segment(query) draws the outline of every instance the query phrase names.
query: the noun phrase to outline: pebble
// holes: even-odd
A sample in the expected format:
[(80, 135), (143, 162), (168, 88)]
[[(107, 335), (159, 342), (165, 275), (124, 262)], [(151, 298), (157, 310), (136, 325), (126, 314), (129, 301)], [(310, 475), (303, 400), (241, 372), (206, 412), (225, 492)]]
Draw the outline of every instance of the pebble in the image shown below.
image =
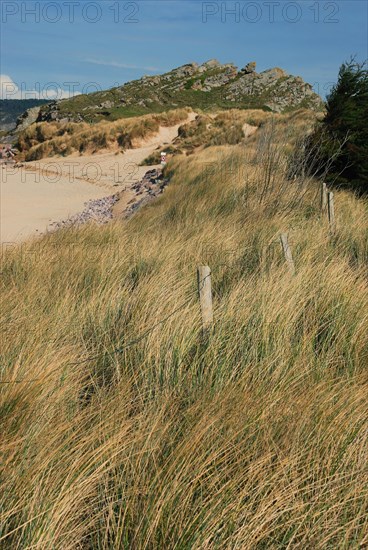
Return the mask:
[(66, 227), (82, 225), (92, 221), (100, 225), (108, 223), (112, 218), (112, 208), (119, 199), (118, 193), (99, 199), (91, 200), (84, 203), (85, 207), (82, 212), (76, 214), (64, 220), (51, 223), (50, 225), (55, 230)]
[[(119, 193), (99, 199), (91, 200), (85, 203), (83, 211), (70, 217), (65, 220), (49, 223), (50, 231), (54, 231), (63, 228), (74, 226), (79, 226), (90, 222), (94, 222), (100, 225), (106, 224), (113, 218), (112, 209), (114, 205), (119, 199)], [(136, 192), (136, 196), (140, 196), (138, 200), (132, 199), (129, 204), (124, 213), (126, 218), (135, 213), (139, 208), (159, 195), (163, 192), (169, 181), (168, 179), (162, 178), (162, 174), (155, 169), (147, 171), (141, 181), (133, 185), (132, 188)]]
[(128, 203), (129, 205), (124, 212), (124, 217), (129, 217), (138, 211), (139, 208), (154, 199), (159, 195), (162, 194), (169, 182), (168, 178), (163, 178), (162, 173), (155, 169), (147, 171), (141, 181), (133, 185), (132, 188), (136, 192), (136, 196), (139, 196), (139, 200), (134, 199)]

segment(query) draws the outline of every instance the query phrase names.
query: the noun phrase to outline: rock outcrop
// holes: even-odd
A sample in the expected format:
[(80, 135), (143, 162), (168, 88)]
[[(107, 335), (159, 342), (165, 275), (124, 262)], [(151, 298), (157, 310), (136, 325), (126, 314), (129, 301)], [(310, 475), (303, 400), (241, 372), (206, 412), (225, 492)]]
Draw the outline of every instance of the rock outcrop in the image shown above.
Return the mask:
[(23, 114), (18, 117), (16, 123), (16, 131), (22, 131), (32, 124), (37, 121), (41, 107), (42, 106), (36, 106), (26, 110)]
[(25, 113), (34, 107), (39, 107), (48, 103), (48, 100), (32, 99), (0, 99), (0, 128), (2, 132), (6, 131), (13, 132), (17, 131), (16, 128), (19, 120), (19, 125), (27, 120), (27, 124), (34, 119), (33, 113), (37, 111), (30, 111), (30, 115)]
[(250, 62), (240, 71), (246, 74), (250, 74), (254, 72), (255, 72), (256, 66), (256, 62)]
[(136, 115), (183, 106), (190, 106), (194, 109), (219, 108), (258, 108), (282, 112), (303, 107), (318, 110), (323, 108), (323, 101), (301, 77), (290, 75), (282, 69), (277, 67), (260, 72), (256, 72), (256, 61), (249, 62), (240, 70), (232, 63), (221, 64), (218, 60), (212, 59), (200, 65), (193, 62), (178, 67), (162, 75), (144, 76), (140, 79), (103, 92), (77, 96), (71, 99), (58, 101), (41, 108), (37, 121), (52, 120), (97, 122), (104, 119), (111, 120), (124, 116), (125, 108), (131, 115), (135, 111)]

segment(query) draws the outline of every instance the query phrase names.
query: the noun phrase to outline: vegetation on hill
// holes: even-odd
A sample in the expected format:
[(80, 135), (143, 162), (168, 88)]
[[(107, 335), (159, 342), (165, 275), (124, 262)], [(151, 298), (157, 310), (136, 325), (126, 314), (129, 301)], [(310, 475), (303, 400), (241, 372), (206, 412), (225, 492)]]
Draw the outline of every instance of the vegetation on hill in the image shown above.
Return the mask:
[(160, 147), (144, 160), (142, 164), (149, 165), (160, 163), (160, 153), (164, 151), (174, 155), (183, 153), (190, 154), (197, 152), (204, 148), (216, 145), (235, 145), (243, 142), (259, 128), (263, 127), (267, 121), (276, 121), (280, 127), (289, 123), (297, 126), (301, 124), (305, 127), (307, 123), (313, 123), (318, 119), (318, 115), (313, 111), (301, 109), (286, 115), (276, 114), (259, 110), (252, 110), (231, 109), (213, 114), (200, 113), (193, 121), (187, 122), (179, 127), (178, 136), (170, 146)]
[(201, 65), (192, 63), (179, 67), (161, 75), (148, 76), (105, 91), (79, 95), (72, 98), (55, 102), (41, 110), (39, 121), (50, 121), (61, 120), (65, 122), (82, 122), (95, 123), (104, 120), (112, 121), (123, 118), (153, 113), (158, 113), (172, 109), (190, 106), (194, 110), (210, 111), (229, 108), (252, 109), (262, 109), (268, 111), (285, 112), (302, 108), (319, 110), (323, 109), (323, 101), (302, 78), (289, 75), (281, 69), (276, 68), (257, 73), (253, 63), (251, 69), (244, 68), (240, 71), (231, 63), (222, 65), (217, 60), (211, 60)]
[(359, 192), (368, 193), (368, 187), (368, 72), (366, 63), (360, 64), (353, 59), (341, 66), (336, 84), (327, 98), (326, 115), (322, 122), (317, 128), (311, 139), (311, 147), (323, 137), (324, 144), (319, 153), (321, 165), (325, 164), (328, 158), (335, 157), (326, 175), (326, 181), (341, 186), (347, 186)]
[[(367, 203), (340, 189), (334, 194), (338, 229), (332, 238), (319, 203), (319, 181), (304, 178), (288, 179), (294, 143), (312, 127), (310, 121), (290, 115), (268, 120), (246, 144), (214, 145), (190, 156), (176, 155), (165, 168), (171, 182), (162, 197), (128, 220), (99, 227), (93, 225), (59, 231), (4, 253), (2, 264), (2, 345), (0, 385), (2, 426), (0, 480), (0, 541), (4, 548), (138, 548), (240, 548), (249, 549), (282, 548), (344, 549), (366, 547), (368, 542), (367, 409), (368, 377)], [(202, 336), (196, 281), (196, 266), (207, 263), (212, 269), (215, 327), (207, 337)], [(296, 268), (295, 277), (287, 271), (279, 242), (280, 232), (288, 232)]]
[(102, 121), (94, 126), (86, 123), (44, 122), (33, 124), (20, 133), (18, 137), (17, 146), (25, 160), (30, 161), (57, 155), (65, 156), (75, 152), (84, 153), (94, 153), (104, 149), (114, 148), (123, 151), (134, 146), (134, 141), (145, 139), (158, 132), (160, 126), (173, 126), (187, 119), (190, 109), (184, 108), (153, 115), (148, 115), (112, 122)]

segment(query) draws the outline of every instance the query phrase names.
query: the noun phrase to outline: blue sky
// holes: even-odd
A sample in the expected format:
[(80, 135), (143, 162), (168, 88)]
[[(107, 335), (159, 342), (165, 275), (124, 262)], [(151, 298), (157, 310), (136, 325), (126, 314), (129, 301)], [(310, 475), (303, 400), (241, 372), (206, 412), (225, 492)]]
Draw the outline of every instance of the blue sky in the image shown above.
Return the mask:
[(1, 0), (1, 88), (9, 80), (15, 84), (13, 88), (5, 87), (9, 97), (26, 97), (23, 90), (34, 90), (41, 95), (57, 93), (61, 96), (70, 88), (80, 92), (106, 88), (140, 77), (144, 74), (157, 74), (191, 61), (203, 62), (214, 57), (221, 62), (233, 62), (240, 68), (250, 61), (256, 61), (258, 71), (277, 66), (310, 82), (322, 96), (336, 78), (340, 64), (354, 53), (359, 61), (367, 58), (367, 3), (363, 0), (300, 0), (296, 1), (272, 0), (217, 1), (182, 0), (138, 0), (134, 2), (122, 0), (34, 0)]

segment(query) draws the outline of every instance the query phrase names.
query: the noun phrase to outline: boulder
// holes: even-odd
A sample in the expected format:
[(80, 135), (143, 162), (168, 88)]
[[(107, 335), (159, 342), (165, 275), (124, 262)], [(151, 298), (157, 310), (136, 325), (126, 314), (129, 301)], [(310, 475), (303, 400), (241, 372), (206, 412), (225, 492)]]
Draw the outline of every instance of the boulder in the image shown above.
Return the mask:
[(207, 70), (217, 68), (221, 65), (218, 60), (214, 59), (211, 59), (203, 63), (202, 67), (205, 67)]
[(250, 74), (255, 72), (256, 68), (256, 62), (252, 61), (254, 62), (250, 62), (240, 71), (243, 72), (245, 74)]
[(198, 63), (190, 63), (184, 65), (177, 68), (172, 71), (176, 76), (181, 77), (190, 76), (197, 72), (198, 67)]
[(282, 107), (279, 105), (270, 102), (270, 103), (265, 104), (265, 107), (269, 109), (273, 112), (278, 113), (282, 113)]
[(260, 74), (263, 80), (276, 80), (283, 77), (287, 77), (288, 73), (282, 69), (278, 67), (275, 67), (261, 72)]
[(21, 115), (18, 118), (16, 122), (16, 130), (19, 131), (25, 130), (26, 128), (32, 124), (37, 121), (41, 107), (40, 106), (36, 106), (27, 110)]
[(114, 102), (113, 102), (109, 100), (105, 101), (100, 104), (100, 108), (106, 109), (110, 109), (114, 107)]
[(196, 80), (191, 87), (194, 90), (202, 90), (203, 87), (202, 82), (201, 80)]

